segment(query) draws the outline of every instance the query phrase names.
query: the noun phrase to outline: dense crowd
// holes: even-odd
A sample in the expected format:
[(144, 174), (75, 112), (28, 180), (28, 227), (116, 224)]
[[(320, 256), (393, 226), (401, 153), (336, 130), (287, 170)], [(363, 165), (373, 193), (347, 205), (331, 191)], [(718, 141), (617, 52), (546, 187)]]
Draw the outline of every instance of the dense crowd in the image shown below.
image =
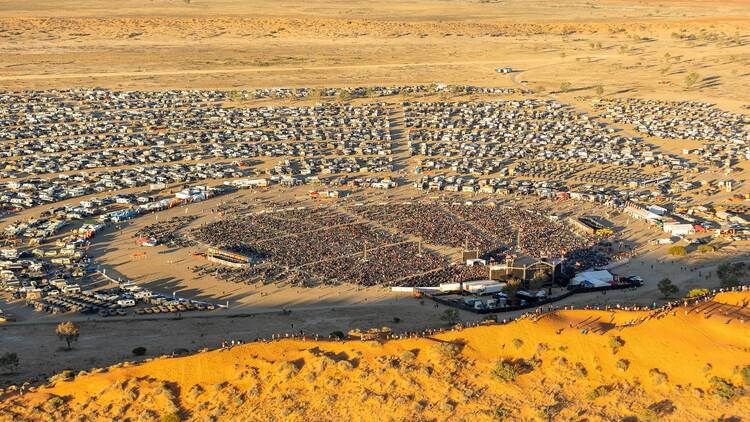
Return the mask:
[(134, 236), (138, 238), (145, 238), (153, 240), (156, 244), (162, 244), (171, 247), (188, 247), (192, 246), (196, 243), (188, 239), (180, 230), (184, 228), (197, 218), (197, 216), (190, 215), (188, 216), (179, 216), (171, 218), (167, 220), (147, 225), (136, 232)]
[(445, 258), (427, 249), (420, 241), (437, 246), (477, 248), (485, 256), (499, 261), (509, 254), (553, 258), (566, 256), (579, 266), (597, 265), (606, 262), (607, 257), (593, 250), (594, 241), (574, 234), (569, 228), (550, 219), (539, 212), (506, 207), (452, 206), (437, 204), (390, 204), (382, 205), (353, 206), (347, 210), (367, 221), (358, 221), (345, 212), (328, 209), (283, 209), (271, 212), (249, 213), (230, 213), (228, 218), (203, 225), (193, 230), (192, 236), (206, 244), (245, 254), (254, 262), (249, 269), (200, 269), (195, 271), (210, 272), (224, 279), (241, 282), (270, 282), (280, 280), (282, 272), (293, 282), (300, 285), (350, 283), (366, 286), (381, 285), (433, 286), (441, 283), (486, 278), (488, 269), (482, 267), (452, 266)]

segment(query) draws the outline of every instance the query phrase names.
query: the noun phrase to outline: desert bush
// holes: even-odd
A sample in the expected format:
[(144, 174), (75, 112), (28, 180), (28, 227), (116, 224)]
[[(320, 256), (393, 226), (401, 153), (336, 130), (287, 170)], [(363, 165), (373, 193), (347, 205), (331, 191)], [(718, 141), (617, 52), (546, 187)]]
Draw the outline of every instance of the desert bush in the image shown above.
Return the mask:
[(518, 349), (523, 346), (523, 342), (522, 340), (518, 338), (514, 338), (512, 341), (513, 346), (517, 349)]
[(743, 382), (746, 386), (750, 386), (750, 365), (746, 365), (740, 370), (740, 374), (742, 378)]
[(326, 368), (330, 366), (335, 365), (335, 361), (330, 357), (328, 356), (324, 356), (320, 358), (319, 367), (319, 372), (323, 372)]
[(45, 402), (44, 407), (49, 411), (54, 410), (59, 408), (64, 405), (64, 401), (61, 397), (57, 396), (54, 396), (49, 399)]
[(146, 354), (146, 348), (144, 347), (137, 347), (132, 350), (132, 354), (135, 356), (142, 356)]
[(48, 381), (51, 383), (53, 383), (61, 381), (68, 381), (73, 379), (74, 377), (74, 372), (71, 370), (64, 370), (64, 371), (49, 378)]
[(279, 366), (276, 372), (284, 379), (289, 379), (295, 376), (299, 371), (296, 365), (290, 362), (282, 362)]
[(614, 336), (610, 338), (609, 343), (610, 347), (615, 350), (620, 348), (620, 347), (624, 346), (625, 342), (624, 341), (621, 337), (618, 336)]
[(460, 352), (460, 347), (458, 344), (447, 342), (442, 342), (440, 343), (436, 343), (432, 348), (435, 353), (442, 359), (453, 359), (457, 357)]
[(351, 362), (347, 360), (342, 360), (337, 363), (338, 368), (343, 371), (349, 371), (353, 369), (353, 366)]
[(200, 385), (196, 384), (190, 388), (189, 392), (189, 396), (192, 400), (196, 400), (204, 391), (204, 390)]
[(505, 382), (511, 382), (516, 380), (519, 375), (519, 369), (518, 365), (514, 362), (508, 359), (504, 359), (497, 362), (491, 373), (496, 378), (501, 380)]
[(402, 352), (400, 356), (400, 360), (404, 362), (410, 363), (414, 361), (416, 359), (416, 355), (411, 351), (407, 350), (403, 352)]
[(680, 245), (674, 245), (668, 248), (668, 253), (673, 256), (683, 256), (687, 255), (687, 250), (684, 246)]
[(539, 343), (537, 346), (536, 353), (539, 354), (540, 354), (548, 350), (549, 348), (548, 344), (544, 343)]
[(656, 368), (653, 368), (649, 370), (649, 374), (654, 385), (659, 385), (667, 381), (668, 379), (667, 375), (663, 372)]
[(172, 412), (174, 413), (169, 413), (162, 415), (161, 420), (161, 422), (180, 422), (181, 418), (179, 414)]
[(624, 359), (620, 359), (616, 362), (615, 366), (620, 370), (624, 372), (629, 368), (629, 361), (628, 361)]
[(723, 399), (727, 400), (731, 400), (740, 393), (741, 389), (735, 386), (729, 381), (723, 378), (715, 376), (710, 379), (711, 388), (710, 392), (714, 395)]
[(608, 390), (606, 386), (599, 386), (589, 391), (586, 396), (588, 400), (592, 401), (607, 394)]
[(708, 294), (710, 290), (706, 289), (691, 289), (686, 296), (686, 298), (693, 298), (703, 296)]
[(584, 365), (579, 362), (575, 364), (575, 371), (576, 375), (583, 378), (587, 376), (588, 372)]

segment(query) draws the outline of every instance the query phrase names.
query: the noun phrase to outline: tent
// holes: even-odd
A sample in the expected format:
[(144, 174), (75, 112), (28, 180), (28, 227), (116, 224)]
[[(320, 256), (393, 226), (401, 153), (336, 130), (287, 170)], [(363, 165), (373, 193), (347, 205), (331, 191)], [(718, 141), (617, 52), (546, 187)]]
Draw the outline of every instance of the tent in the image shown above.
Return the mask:
[(598, 271), (587, 271), (579, 273), (570, 281), (569, 286), (578, 287), (600, 287), (612, 285), (614, 282), (614, 277), (608, 270), (600, 270)]

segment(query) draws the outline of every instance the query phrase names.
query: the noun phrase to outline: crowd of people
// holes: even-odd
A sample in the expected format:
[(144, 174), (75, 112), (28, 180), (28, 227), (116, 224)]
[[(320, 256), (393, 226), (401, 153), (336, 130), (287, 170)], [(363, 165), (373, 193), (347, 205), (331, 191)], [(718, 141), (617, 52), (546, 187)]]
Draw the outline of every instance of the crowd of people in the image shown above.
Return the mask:
[(167, 220), (153, 223), (145, 226), (136, 232), (134, 236), (139, 239), (147, 239), (157, 244), (164, 245), (171, 247), (187, 247), (194, 246), (195, 242), (188, 239), (180, 230), (184, 228), (197, 218), (197, 216), (191, 215), (173, 217)]
[(576, 234), (568, 227), (551, 219), (538, 211), (515, 207), (491, 207), (475, 205), (450, 205), (435, 203), (421, 203), (399, 204), (389, 204), (352, 207), (352, 211), (370, 220), (393, 227), (404, 233), (418, 237), (431, 244), (452, 247), (461, 247), (471, 250), (478, 249), (482, 255), (499, 251), (530, 256), (536, 258), (558, 258), (572, 254), (585, 266), (601, 259), (592, 249), (596, 239), (582, 237)]
[(463, 248), (477, 250), (492, 261), (500, 261), (510, 254), (546, 258), (568, 257), (579, 267), (605, 263), (607, 256), (593, 249), (595, 241), (575, 234), (568, 227), (553, 220), (538, 211), (514, 208), (421, 203), (409, 204), (356, 205), (342, 210), (315, 208), (292, 208), (261, 212), (228, 213), (228, 217), (200, 226), (192, 231), (192, 236), (202, 243), (247, 255), (253, 263), (248, 269), (232, 269), (207, 267), (196, 271), (209, 272), (223, 279), (241, 282), (272, 282), (284, 279), (298, 285), (351, 283), (363, 286), (433, 286), (443, 283), (465, 281), (485, 278), (489, 275), (486, 267), (471, 267), (464, 265), (453, 265), (443, 256), (431, 250), (427, 246)]

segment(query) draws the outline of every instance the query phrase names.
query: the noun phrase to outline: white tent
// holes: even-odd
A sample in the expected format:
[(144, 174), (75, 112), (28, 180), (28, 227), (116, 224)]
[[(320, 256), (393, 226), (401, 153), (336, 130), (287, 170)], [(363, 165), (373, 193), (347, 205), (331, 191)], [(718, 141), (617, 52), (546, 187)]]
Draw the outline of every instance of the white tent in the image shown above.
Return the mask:
[(592, 287), (601, 287), (610, 285), (615, 281), (613, 276), (608, 270), (601, 270), (597, 271), (586, 271), (578, 274), (570, 281), (569, 285), (573, 286)]

